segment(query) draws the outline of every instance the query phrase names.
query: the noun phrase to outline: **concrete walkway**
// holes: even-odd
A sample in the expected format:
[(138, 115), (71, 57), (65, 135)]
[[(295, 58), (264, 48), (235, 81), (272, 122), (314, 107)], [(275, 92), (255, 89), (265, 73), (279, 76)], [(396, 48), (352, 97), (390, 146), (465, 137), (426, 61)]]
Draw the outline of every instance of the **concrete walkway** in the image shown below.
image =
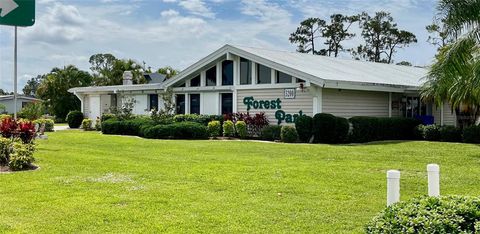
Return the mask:
[(54, 125), (54, 131), (57, 131), (68, 130), (71, 129), (67, 126), (69, 125), (59, 125), (61, 126)]

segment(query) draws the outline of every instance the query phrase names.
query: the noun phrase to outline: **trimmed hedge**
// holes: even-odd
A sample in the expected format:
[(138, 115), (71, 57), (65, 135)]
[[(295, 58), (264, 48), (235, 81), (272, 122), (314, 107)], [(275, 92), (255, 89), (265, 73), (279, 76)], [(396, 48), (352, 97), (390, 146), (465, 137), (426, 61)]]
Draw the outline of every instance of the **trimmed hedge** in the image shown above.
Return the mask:
[(235, 127), (233, 122), (229, 120), (228, 120), (223, 123), (223, 136), (226, 137), (234, 137), (235, 135)]
[(84, 118), (84, 116), (82, 112), (78, 111), (70, 111), (67, 115), (66, 120), (70, 128), (79, 128)]
[(34, 124), (39, 124), (40, 127), (43, 124), (45, 124), (45, 131), (48, 132), (53, 132), (54, 130), (54, 120), (50, 119), (41, 118), (33, 121)]
[(469, 143), (473, 143), (480, 144), (480, 126), (468, 126), (470, 127), (466, 127), (463, 131), (463, 142)]
[(454, 126), (444, 126), (440, 127), (440, 140), (444, 142), (462, 142), (462, 131), (458, 128)]
[(101, 122), (102, 133), (107, 134), (127, 135), (140, 136), (144, 136), (143, 131), (149, 127), (154, 126), (153, 120), (146, 118), (139, 118), (128, 120), (117, 120), (114, 118)]
[(475, 197), (455, 196), (430, 197), (424, 196), (412, 199), (408, 201), (396, 203), (388, 207), (365, 226), (365, 233), (480, 233), (480, 198)]
[(165, 125), (158, 125), (154, 126), (144, 129), (144, 135), (146, 138), (159, 139), (207, 139), (209, 135), (208, 132), (207, 127), (201, 124), (192, 122), (181, 122)]
[(281, 131), (281, 140), (286, 143), (294, 143), (298, 141), (298, 135), (296, 130), (295, 127), (291, 126), (282, 126)]
[(313, 134), (312, 131), (312, 126), (313, 118), (309, 116), (305, 115), (300, 115), (302, 116), (298, 116), (295, 123), (295, 127), (297, 132), (299, 136), (300, 141), (305, 142), (309, 142)]
[(355, 142), (364, 142), (384, 140), (414, 140), (418, 138), (416, 128), (421, 122), (417, 119), (397, 117), (390, 118), (384, 117), (379, 118), (377, 117), (371, 117), (357, 116), (349, 119), (353, 129), (350, 135), (350, 141)]
[(243, 121), (238, 121), (235, 123), (235, 127), (237, 131), (238, 136), (242, 139), (247, 138), (248, 134), (247, 126), (245, 122)]
[(207, 126), (207, 129), (210, 136), (211, 137), (215, 138), (221, 136), (222, 132), (222, 125), (221, 127), (220, 121), (210, 121)]
[(281, 130), (282, 126), (280, 125), (268, 125), (261, 130), (261, 136), (260, 134), (261, 139), (271, 141), (280, 140), (281, 138)]
[(220, 121), (222, 125), (223, 123), (223, 116), (221, 115), (207, 115), (189, 114), (178, 114), (180, 115), (175, 115), (173, 118), (174, 122), (194, 122), (202, 124), (206, 126), (207, 126), (210, 121), (215, 120)]
[(313, 116), (312, 127), (312, 132), (314, 136), (314, 143), (341, 143), (346, 141), (348, 137), (349, 127), (350, 127), (349, 123), (347, 119), (341, 117), (337, 117), (331, 114), (325, 113), (320, 113)]

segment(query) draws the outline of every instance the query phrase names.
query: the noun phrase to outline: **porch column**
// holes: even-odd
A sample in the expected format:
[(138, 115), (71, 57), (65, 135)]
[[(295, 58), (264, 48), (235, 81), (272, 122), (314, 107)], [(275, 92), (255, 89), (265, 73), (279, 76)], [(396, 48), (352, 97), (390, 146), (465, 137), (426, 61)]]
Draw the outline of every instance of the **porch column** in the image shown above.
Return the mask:
[(389, 92), (388, 103), (388, 114), (391, 119), (392, 116), (392, 94), (393, 93)]
[(216, 67), (216, 86), (221, 86), (222, 84), (222, 62), (217, 62)]
[(440, 123), (443, 127), (444, 123), (444, 104), (442, 101), (440, 109), (441, 113), (440, 118)]
[(257, 78), (256, 67), (257, 67), (255, 62), (252, 61), (251, 64), (252, 65), (251, 70), (252, 84), (256, 84), (258, 83)]

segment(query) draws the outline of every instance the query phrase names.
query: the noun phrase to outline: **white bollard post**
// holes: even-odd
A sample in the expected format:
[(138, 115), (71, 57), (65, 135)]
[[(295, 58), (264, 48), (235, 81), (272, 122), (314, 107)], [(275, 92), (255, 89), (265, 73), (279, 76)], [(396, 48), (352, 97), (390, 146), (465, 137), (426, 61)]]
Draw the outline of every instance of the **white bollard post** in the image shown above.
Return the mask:
[(428, 195), (431, 196), (440, 196), (440, 178), (439, 171), (440, 173), (439, 165), (435, 164), (429, 164), (427, 165), (428, 181)]
[(387, 206), (388, 206), (399, 201), (400, 201), (400, 171), (396, 170), (391, 170), (387, 171)]

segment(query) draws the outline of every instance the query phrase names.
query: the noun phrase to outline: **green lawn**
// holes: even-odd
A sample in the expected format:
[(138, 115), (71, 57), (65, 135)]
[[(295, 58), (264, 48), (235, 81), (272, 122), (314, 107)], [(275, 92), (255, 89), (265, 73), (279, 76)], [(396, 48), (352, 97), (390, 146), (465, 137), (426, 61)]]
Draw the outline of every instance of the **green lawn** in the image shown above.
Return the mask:
[(38, 140), (37, 162), (41, 170), (0, 175), (0, 232), (41, 232), (45, 233), (100, 232), (125, 232), (148, 233), (157, 232), (258, 233), (341, 233), (362, 232), (364, 224), (384, 207), (386, 192), (385, 172), (389, 169), (400, 169), (402, 173), (402, 200), (427, 192), (426, 165), (432, 161), (441, 165), (441, 194), (461, 194), (478, 196), (480, 192), (480, 147), (475, 145), (447, 143), (409, 142), (395, 142), (354, 146), (304, 145), (230, 141), (176, 141), (140, 139), (135, 137), (107, 136), (94, 132), (62, 131), (48, 134), (49, 140)]

